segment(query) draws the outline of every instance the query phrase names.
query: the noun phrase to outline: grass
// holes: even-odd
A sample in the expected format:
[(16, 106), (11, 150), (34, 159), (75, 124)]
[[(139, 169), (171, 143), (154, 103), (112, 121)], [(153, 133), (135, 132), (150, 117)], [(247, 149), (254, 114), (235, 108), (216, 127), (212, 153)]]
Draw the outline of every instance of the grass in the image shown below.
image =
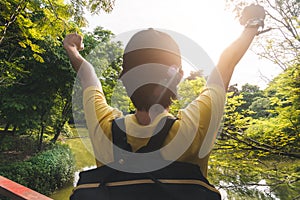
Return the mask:
[[(33, 156), (37, 153), (37, 146), (38, 142), (33, 136), (25, 135), (11, 135), (7, 134), (2, 140), (0, 146), (0, 165), (6, 165), (9, 163), (20, 161), (24, 161)], [(92, 151), (92, 147), (89, 139), (87, 129), (83, 128), (77, 128), (72, 127), (71, 130), (73, 134), (70, 138), (61, 135), (57, 142), (68, 144), (74, 154), (76, 162), (76, 170), (77, 172), (81, 171), (84, 167), (88, 167), (95, 166), (95, 159)], [(50, 196), (55, 200), (68, 200), (73, 188), (73, 183), (67, 185), (54, 193)], [(47, 143), (45, 140), (45, 144)]]
[(0, 165), (6, 165), (7, 163), (11, 163), (19, 161), (23, 161), (26, 160), (31, 157), (37, 153), (37, 141), (32, 138), (32, 137), (24, 135), (16, 136), (10, 135), (6, 135), (1, 142), (0, 149)]

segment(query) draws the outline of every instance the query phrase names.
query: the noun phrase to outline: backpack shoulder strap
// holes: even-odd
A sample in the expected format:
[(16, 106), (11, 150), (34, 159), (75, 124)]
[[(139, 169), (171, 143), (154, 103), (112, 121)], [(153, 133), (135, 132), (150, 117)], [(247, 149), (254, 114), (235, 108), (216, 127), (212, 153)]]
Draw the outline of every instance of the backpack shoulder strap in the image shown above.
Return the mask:
[(122, 116), (122, 118), (118, 118), (113, 120), (112, 123), (112, 140), (113, 144), (120, 148), (121, 149), (132, 152), (132, 148), (131, 145), (127, 142), (127, 138), (125, 130), (125, 120)]
[[(137, 150), (137, 153), (141, 153), (152, 152), (157, 150), (161, 148), (173, 124), (176, 120), (176, 118), (166, 117), (162, 119), (161, 119), (156, 128), (154, 132), (155, 135), (152, 136), (149, 141), (147, 145)], [(121, 149), (131, 152), (132, 152), (132, 148), (130, 144), (127, 142), (127, 138), (125, 130), (125, 122), (124, 118), (118, 118), (113, 120), (112, 125), (112, 143)]]
[(175, 118), (170, 117), (166, 117), (162, 119), (161, 119), (156, 128), (154, 132), (155, 135), (152, 136), (146, 146), (140, 148), (137, 152), (140, 153), (152, 152), (157, 150), (161, 148), (172, 126), (177, 119)]

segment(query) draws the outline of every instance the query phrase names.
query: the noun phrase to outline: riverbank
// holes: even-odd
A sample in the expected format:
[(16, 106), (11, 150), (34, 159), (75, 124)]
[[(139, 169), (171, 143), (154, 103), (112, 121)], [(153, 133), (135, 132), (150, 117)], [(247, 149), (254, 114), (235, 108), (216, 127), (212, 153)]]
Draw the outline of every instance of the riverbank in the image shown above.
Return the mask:
[[(294, 161), (287, 159), (278, 166), (277, 173), (285, 172), (293, 187), (287, 184), (285, 188), (281, 185), (273, 186), (279, 181), (285, 181), (283, 180), (273, 180), (272, 182), (262, 179), (258, 179), (258, 181), (251, 186), (236, 185), (232, 185), (231, 181), (236, 180), (239, 176), (242, 182), (243, 180), (239, 173), (230, 174), (230, 171), (226, 170), (225, 166), (219, 166), (220, 168), (219, 172), (217, 173), (210, 174), (210, 179), (218, 180), (219, 179), (224, 181), (216, 184), (216, 186), (221, 186), (224, 199), (247, 199), (251, 200), (262, 199), (256, 197), (260, 196), (267, 200), (287, 200), (292, 199), (289, 197), (295, 197), (299, 187), (299, 182), (291, 182), (299, 175), (299, 167), (298, 170), (292, 170), (298, 172), (298, 173), (292, 173), (291, 169), (295, 166), (299, 166), (299, 159)], [(74, 168), (76, 172), (72, 176), (77, 177), (80, 171), (95, 167), (95, 159), (91, 151), (89, 138), (85, 136), (86, 128), (78, 128), (78, 130), (72, 128), (73, 135), (69, 138), (61, 138), (59, 142), (69, 146), (75, 158)], [(49, 196), (51, 198), (55, 200), (68, 200), (76, 182), (72, 177), (72, 181), (64, 185)], [(264, 171), (262, 167), (260, 168), (252, 168), (257, 175), (254, 175), (260, 177), (260, 173), (269, 173), (267, 166)], [(228, 159), (229, 155), (225, 158), (216, 157), (215, 152), (212, 158), (220, 161), (223, 159), (225, 164), (226, 159)], [(247, 178), (253, 177), (251, 179), (253, 182), (255, 178), (249, 171), (247, 176), (243, 176)], [(277, 163), (277, 161), (268, 161), (268, 165), (272, 165), (272, 163)], [(10, 152), (12, 156), (18, 152), (17, 150)], [(231, 160), (231, 162), (241, 162), (246, 160), (244, 159), (239, 161)], [(214, 172), (211, 164), (210, 173)], [(82, 134), (78, 135), (76, 131), (80, 131)], [(5, 161), (0, 159), (0, 163)], [(23, 155), (24, 160), (27, 157)], [(25, 143), (26, 145), (30, 145), (29, 143)], [(287, 168), (284, 170), (280, 169), (282, 168)], [(233, 189), (237, 187), (237, 191)], [(7, 149), (6, 153), (9, 152)], [(274, 197), (273, 199), (270, 194)], [(232, 177), (231, 179), (227, 177)], [(62, 158), (63, 161), (65, 158)], [(21, 147), (21, 145), (17, 143)]]
[[(88, 168), (92, 168), (95, 167), (95, 159), (93, 155), (88, 149), (85, 145), (90, 145), (89, 138), (83, 137), (78, 137), (77, 131), (74, 129), (72, 129), (73, 132), (75, 137), (70, 138), (70, 139), (66, 138), (64, 139), (64, 143), (68, 145), (72, 151), (75, 157), (75, 169), (76, 169), (74, 181), (73, 182), (66, 185), (49, 196), (55, 200), (69, 200), (69, 198), (77, 178), (79, 172)], [(84, 128), (79, 128), (78, 131), (85, 131)]]
[(0, 175), (4, 177), (20, 184), (44, 195), (48, 195), (72, 180), (75, 170), (74, 166), (75, 162), (73, 154), (68, 145), (60, 144), (54, 144), (50, 142), (44, 144), (43, 150), (38, 150), (35, 146), (38, 143), (29, 136), (23, 135), (10, 135), (5, 137), (2, 141), (4, 145), (0, 147)]
[[(279, 161), (273, 160), (265, 160), (265, 164), (269, 166), (259, 165), (254, 165), (254, 163), (248, 162), (249, 167), (254, 171), (248, 171), (247, 174), (234, 170), (233, 166), (227, 169), (225, 165), (230, 157), (230, 155), (224, 156), (213, 152), (211, 158), (220, 161), (218, 162), (211, 160), (210, 167), (210, 174), (209, 178), (215, 180), (221, 180), (223, 181), (215, 183), (217, 187), (222, 188), (221, 190), (224, 200), (234, 199), (239, 200), (247, 199), (252, 200), (262, 199), (269, 200), (289, 200), (293, 197), (295, 197), (299, 187), (299, 182), (290, 183), (293, 187), (288, 185), (284, 186), (283, 180), (278, 180), (280, 176), (272, 181), (261, 178), (261, 173), (269, 173), (274, 170), (271, 166), (278, 166), (277, 173), (281, 173), (285, 172), (288, 178), (291, 180), (295, 179), (298, 173), (291, 173), (296, 170), (292, 170), (295, 166), (299, 166), (300, 162), (299, 160), (284, 159), (279, 165)], [(73, 137), (68, 139), (66, 138), (63, 140), (71, 149), (75, 156), (76, 162), (76, 171), (75, 176), (77, 176), (79, 172), (90, 167), (95, 167), (95, 158), (91, 152), (89, 139), (86, 135), (86, 129), (80, 127), (76, 132), (76, 128), (71, 128), (74, 133)], [(56, 200), (68, 200), (75, 183), (71, 183), (54, 192), (50, 197)], [(230, 163), (237, 165), (247, 161), (247, 159), (236, 160), (232, 159)], [(253, 185), (244, 185), (243, 183), (244, 179), (251, 179)], [(216, 171), (212, 162), (216, 163), (223, 162), (223, 165), (218, 166), (219, 170)], [(237, 179), (242, 180), (238, 185), (234, 185)], [(278, 181), (282, 181), (283, 185), (276, 185)], [(77, 135), (77, 131), (81, 133)]]

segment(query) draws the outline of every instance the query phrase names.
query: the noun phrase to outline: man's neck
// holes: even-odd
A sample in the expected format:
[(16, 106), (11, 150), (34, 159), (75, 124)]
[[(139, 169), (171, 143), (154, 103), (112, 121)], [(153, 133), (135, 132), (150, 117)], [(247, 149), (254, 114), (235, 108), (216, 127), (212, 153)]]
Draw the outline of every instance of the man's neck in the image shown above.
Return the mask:
[(140, 125), (148, 125), (152, 123), (158, 115), (164, 112), (168, 112), (168, 109), (165, 109), (161, 106), (152, 106), (149, 111), (142, 111), (138, 110), (136, 111), (135, 116), (137, 120)]

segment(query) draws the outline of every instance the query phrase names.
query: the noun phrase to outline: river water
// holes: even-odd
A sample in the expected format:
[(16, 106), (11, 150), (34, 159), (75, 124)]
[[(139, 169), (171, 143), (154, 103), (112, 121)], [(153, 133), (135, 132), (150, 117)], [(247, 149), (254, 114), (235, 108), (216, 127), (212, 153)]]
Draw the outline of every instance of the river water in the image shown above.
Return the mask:
[(76, 172), (75, 175), (73, 183), (71, 183), (56, 191), (49, 197), (52, 198), (55, 200), (69, 200), (70, 195), (72, 194), (72, 190), (76, 184), (77, 181), (79, 177), (79, 172), (85, 170), (91, 169), (97, 167), (95, 166), (91, 166), (89, 167), (85, 167), (81, 169), (82, 170)]
[(52, 198), (55, 200), (68, 200), (72, 192), (72, 190), (74, 186), (77, 181), (79, 172), (83, 170), (85, 170), (96, 167), (95, 164), (95, 159), (93, 155), (88, 151), (85, 145), (89, 142), (89, 138), (85, 137), (86, 138), (80, 138), (76, 137), (76, 138), (71, 139), (67, 139), (66, 138), (65, 143), (69, 145), (71, 149), (74, 154), (76, 162), (76, 167), (75, 180), (62, 188), (56, 191), (51, 195), (50, 194), (50, 198)]

